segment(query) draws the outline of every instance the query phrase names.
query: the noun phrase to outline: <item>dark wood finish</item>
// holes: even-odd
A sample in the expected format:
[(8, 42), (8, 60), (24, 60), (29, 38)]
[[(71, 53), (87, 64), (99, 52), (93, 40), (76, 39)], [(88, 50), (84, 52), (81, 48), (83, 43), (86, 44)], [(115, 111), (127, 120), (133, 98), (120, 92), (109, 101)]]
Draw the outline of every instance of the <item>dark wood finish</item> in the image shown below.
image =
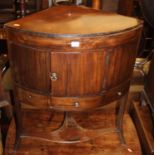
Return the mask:
[(29, 105), (34, 106), (36, 108), (47, 108), (45, 109), (49, 108), (50, 100), (48, 96), (36, 94), (37, 93), (33, 93), (29, 91), (19, 88), (17, 88), (16, 93), (17, 97), (21, 103), (25, 103)]
[(139, 102), (133, 102), (131, 107), (130, 109), (131, 115), (133, 118), (134, 122), (136, 125), (137, 131), (138, 131), (141, 144), (144, 154), (149, 155), (153, 155), (154, 153), (154, 136), (153, 132), (154, 126), (153, 122), (154, 112), (154, 74), (154, 63), (152, 59), (150, 66), (148, 75), (145, 78), (144, 88), (140, 93), (140, 98)]
[[(38, 11), (42, 10), (44, 5), (43, 2), (43, 0), (27, 0), (29, 1), (23, 0), (19, 0), (19, 1), (17, 0), (13, 0), (15, 1), (16, 15), (19, 19), (20, 18), (23, 17), (29, 14), (31, 14)], [(46, 3), (45, 5), (47, 5)], [(47, 9), (47, 6), (46, 7)]]
[(144, 58), (144, 57), (147, 58), (151, 53), (153, 49), (153, 33), (154, 17), (153, 13), (154, 9), (154, 1), (152, 0), (149, 1), (145, 0), (119, 0), (118, 11), (118, 13), (124, 15), (129, 16), (133, 16), (137, 18), (145, 20), (144, 21), (144, 27), (142, 33), (142, 35), (140, 43), (139, 50), (137, 54), (137, 57)]
[[(20, 142), (19, 137), (25, 134), (28, 135), (33, 135), (33, 133), (24, 133), (24, 128), (21, 114), (22, 114), (21, 102), (35, 108), (44, 109), (53, 109), (65, 111), (77, 111), (88, 110), (100, 107), (115, 100), (120, 100), (121, 104), (120, 109), (118, 114), (116, 130), (120, 134), (121, 143), (125, 143), (122, 133), (122, 122), (125, 104), (125, 97), (128, 91), (137, 49), (141, 32), (142, 25), (141, 21), (111, 13), (105, 13), (93, 9), (74, 6), (57, 6), (10, 23), (6, 24), (10, 61), (13, 71), (15, 86), (16, 114), (17, 114), (16, 121), (17, 125), (16, 144)], [(50, 136), (46, 136), (46, 138), (51, 141)], [(112, 23), (118, 26), (111, 27)], [(124, 24), (122, 26), (122, 19)]]
[(8, 0), (4, 1), (0, 1), (0, 56), (3, 53), (7, 53), (6, 37), (6, 33), (4, 28), (3, 28), (5, 23), (6, 23), (15, 19), (16, 19), (15, 9), (14, 9), (13, 5), (13, 1), (11, 0)]
[(118, 13), (128, 16), (133, 16), (134, 10), (134, 0), (119, 0), (118, 7)]
[(12, 0), (6, 0), (4, 1), (0, 1), (0, 27), (2, 27), (4, 23), (11, 21), (15, 19), (15, 11), (14, 7), (13, 2)]
[(141, 144), (142, 149), (144, 154), (147, 155), (153, 155), (154, 153), (154, 140), (153, 136), (154, 128), (152, 114), (151, 116), (150, 110), (148, 104), (144, 105), (142, 105), (140, 104), (142, 103), (133, 101), (130, 108), (130, 113), (136, 126), (136, 127)]
[(48, 0), (42, 0), (42, 9), (47, 9), (49, 7), (49, 3)]
[(24, 17), (26, 13), (25, 9), (26, 11), (25, 6), (25, 0), (20, 0), (20, 7), (21, 11), (20, 9), (21, 13), (21, 17)]
[[(49, 59), (50, 55), (51, 54), (43, 50), (39, 50), (39, 49), (23, 45), (24, 44), (19, 44), (11, 43), (9, 48), (13, 51), (10, 54), (11, 63), (13, 71), (13, 76), (17, 84), (18, 83), (20, 85), (31, 89), (36, 90), (43, 93), (43, 92), (49, 94), (50, 92), (50, 79), (48, 74), (50, 71), (50, 61)], [(27, 64), (31, 64), (32, 65), (27, 65)]]
[[(90, 141), (84, 143), (72, 144), (62, 144), (52, 143), (45, 141), (23, 137), (22, 140), (21, 146), (19, 150), (15, 152), (13, 149), (15, 134), (15, 125), (13, 120), (10, 126), (5, 151), (5, 155), (27, 155), (25, 154), (32, 155), (30, 154), (37, 155), (47, 155), (51, 154), (58, 155), (73, 155), (71, 154), (80, 155), (93, 155), (91, 154), (100, 155), (128, 155), (132, 154), (137, 155), (142, 155), (141, 150), (137, 134), (134, 126), (128, 114), (125, 114), (124, 119), (124, 133), (126, 141), (126, 145), (120, 145), (118, 135), (114, 133), (107, 134)], [(53, 117), (52, 122), (50, 127), (49, 124), (49, 120), (51, 116), (51, 112), (46, 110), (45, 111), (39, 110), (34, 113), (34, 110), (26, 109), (28, 110), (24, 111), (25, 132), (31, 132), (35, 131), (41, 134), (48, 133), (47, 131), (50, 131), (58, 127), (63, 119), (63, 113), (53, 113)], [(104, 108), (95, 112), (90, 112), (90, 114), (85, 114), (83, 113), (79, 115), (75, 115), (78, 122), (83, 126), (87, 128), (94, 128), (94, 129), (106, 127), (115, 127), (115, 122), (114, 105), (111, 104), (113, 108)]]
[(6, 106), (7, 106), (9, 105), (9, 101), (7, 93), (4, 91), (4, 88), (2, 82), (2, 71), (0, 67), (0, 108)]
[(149, 104), (150, 107), (152, 111), (152, 115), (153, 114), (154, 108), (154, 57), (153, 55), (151, 61), (148, 74), (146, 78), (145, 87), (144, 85), (144, 90), (146, 94), (145, 94), (147, 99), (146, 99), (148, 104)]

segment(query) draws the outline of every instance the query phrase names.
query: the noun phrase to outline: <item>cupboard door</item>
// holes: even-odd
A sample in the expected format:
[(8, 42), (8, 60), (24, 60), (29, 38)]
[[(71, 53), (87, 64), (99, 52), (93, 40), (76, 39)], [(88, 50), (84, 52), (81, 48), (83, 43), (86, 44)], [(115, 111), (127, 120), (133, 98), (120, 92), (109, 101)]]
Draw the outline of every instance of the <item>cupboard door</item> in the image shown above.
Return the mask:
[(135, 50), (136, 48), (137, 43), (132, 42), (128, 42), (128, 43), (121, 45), (110, 48), (107, 49), (107, 53), (109, 56), (109, 61), (107, 65), (107, 70), (106, 74), (107, 76), (103, 79), (105, 80), (104, 87), (107, 90), (111, 89), (118, 86), (119, 85), (125, 82), (130, 80), (133, 70), (136, 54)]
[(50, 61), (49, 52), (35, 48), (31, 47), (21, 44), (10, 43), (9, 46), (10, 49), (9, 54), (12, 68), (13, 72), (13, 75), (15, 82), (23, 87), (24, 87), (43, 93), (50, 93), (50, 79), (48, 74), (50, 70)]
[(105, 52), (102, 50), (98, 51), (84, 52), (65, 52), (67, 53), (59, 52), (55, 52), (51, 54), (51, 74), (55, 73), (57, 77), (57, 80), (52, 79), (52, 92), (53, 96), (80, 96), (91, 95), (100, 94), (102, 90), (103, 84), (103, 79), (105, 72), (105, 67), (104, 62), (105, 64), (104, 56), (105, 58)]
[[(57, 52), (52, 52), (51, 55), (51, 73), (50, 71), (51, 83), (52, 95), (55, 96), (64, 96), (68, 93), (66, 91), (67, 85), (67, 55), (65, 53)], [(58, 79), (52, 79), (52, 75), (55, 74), (55, 77)]]

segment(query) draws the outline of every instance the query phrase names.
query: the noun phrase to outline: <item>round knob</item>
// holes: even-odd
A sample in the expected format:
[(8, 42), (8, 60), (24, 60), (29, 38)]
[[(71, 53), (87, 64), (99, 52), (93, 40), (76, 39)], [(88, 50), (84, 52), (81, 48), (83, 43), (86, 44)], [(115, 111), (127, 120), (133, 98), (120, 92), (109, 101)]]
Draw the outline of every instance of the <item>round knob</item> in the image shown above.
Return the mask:
[(27, 97), (30, 99), (33, 97), (30, 95)]
[(50, 74), (50, 78), (52, 81), (56, 81), (58, 78), (56, 73), (52, 73)]
[(120, 97), (122, 94), (122, 92), (117, 92), (117, 93)]
[(49, 109), (53, 109), (53, 106), (49, 105)]
[(79, 102), (74, 102), (74, 106), (77, 107), (79, 107)]
[(72, 16), (72, 13), (70, 12), (69, 11), (68, 16)]

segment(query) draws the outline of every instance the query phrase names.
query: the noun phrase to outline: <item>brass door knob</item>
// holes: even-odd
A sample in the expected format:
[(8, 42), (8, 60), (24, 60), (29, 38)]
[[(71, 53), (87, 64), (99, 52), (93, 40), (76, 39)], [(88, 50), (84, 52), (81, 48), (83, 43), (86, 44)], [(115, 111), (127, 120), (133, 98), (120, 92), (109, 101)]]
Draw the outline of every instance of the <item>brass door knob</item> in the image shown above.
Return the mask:
[(77, 107), (81, 106), (80, 105), (79, 102), (74, 102), (74, 106)]
[(57, 74), (58, 73), (52, 73), (50, 74), (50, 78), (52, 81), (56, 81), (58, 79)]
[(122, 92), (117, 92), (117, 93), (120, 97), (122, 94)]

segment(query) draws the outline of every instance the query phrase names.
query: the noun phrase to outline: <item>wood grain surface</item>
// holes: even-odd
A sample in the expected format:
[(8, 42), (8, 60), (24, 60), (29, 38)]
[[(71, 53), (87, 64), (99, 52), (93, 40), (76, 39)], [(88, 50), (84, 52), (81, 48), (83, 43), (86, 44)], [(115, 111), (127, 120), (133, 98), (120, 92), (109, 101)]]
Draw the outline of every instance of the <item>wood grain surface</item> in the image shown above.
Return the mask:
[(83, 34), (112, 33), (120, 31), (124, 31), (126, 29), (130, 29), (138, 25), (141, 22), (137, 19), (133, 18), (124, 16), (114, 13), (108, 13), (85, 7), (69, 6), (57, 6), (53, 7), (23, 18), (6, 24), (7, 27), (13, 27), (18, 30), (41, 33), (52, 34)]
[[(120, 142), (117, 133), (109, 133), (96, 138), (86, 142), (74, 144), (63, 144), (53, 143), (45, 141), (35, 140), (37, 139), (22, 138), (22, 141), (19, 150), (15, 153), (13, 149), (14, 140), (15, 136), (15, 125), (13, 120), (12, 122), (8, 134), (6, 147), (5, 151), (5, 155), (141, 155), (141, 151), (139, 142), (135, 128), (132, 121), (128, 114), (125, 114), (124, 119), (124, 123), (123, 125), (125, 138), (127, 145), (120, 145)], [(63, 113), (57, 112), (54, 113), (50, 111), (39, 111), (39, 110), (34, 113), (34, 110), (28, 110), (28, 109), (24, 111), (25, 133), (34, 130), (45, 135), (47, 130), (51, 130), (59, 126), (63, 118)], [(115, 111), (114, 109), (115, 103), (111, 103), (114, 105), (109, 108), (106, 107), (102, 109), (95, 111), (87, 113), (74, 114), (75, 119), (77, 120), (80, 125), (86, 128), (93, 129), (103, 128), (108, 127), (114, 127), (115, 121)], [(49, 123), (50, 114), (54, 115), (51, 123)]]
[[(88, 110), (85, 115), (77, 113), (77, 121), (79, 125), (91, 128), (100, 124), (100, 127), (104, 128), (108, 125), (113, 125), (109, 120), (113, 114), (109, 111), (111, 115), (101, 116), (99, 111), (94, 114), (89, 112), (90, 109), (94, 109), (122, 98), (120, 102), (120, 109), (118, 114), (115, 128), (120, 135), (121, 142), (125, 144), (122, 133), (122, 120), (126, 102), (126, 98), (128, 91), (134, 63), (141, 33), (142, 23), (136, 19), (111, 13), (106, 13), (88, 8), (73, 6), (58, 6), (46, 10), (26, 17), (12, 22), (6, 25), (7, 31), (10, 62), (13, 71), (15, 103), (16, 139), (15, 148), (20, 152), (22, 148), (28, 150), (29, 154), (47, 154), (49, 151), (49, 154), (86, 154), (90, 155), (98, 153), (99, 154), (110, 151), (110, 149), (118, 151), (123, 150), (128, 153), (132, 151), (125, 146), (121, 147), (115, 134), (110, 134), (100, 139), (99, 137), (91, 142), (66, 145), (61, 145), (45, 142), (40, 138), (38, 142), (32, 138), (34, 133), (38, 137), (47, 137), (53, 128), (59, 127), (62, 122), (63, 115), (56, 112), (53, 115), (53, 110), (72, 111), (84, 111)], [(131, 140), (130, 138), (132, 130), (128, 138), (132, 141), (135, 152), (139, 151), (136, 139)], [(25, 110), (22, 105), (23, 103), (34, 108), (33, 110)], [(12, 139), (8, 139), (8, 149), (11, 144)], [(66, 134), (75, 134), (74, 129), (73, 131)], [(126, 127), (127, 132), (131, 125)], [(107, 145), (110, 145), (110, 148), (106, 150)], [(29, 139), (25, 138), (30, 134)], [(21, 145), (18, 145), (22, 138)], [(124, 124), (128, 123), (128, 118)], [(105, 140), (109, 143), (104, 144)], [(12, 123), (11, 128), (14, 128)], [(42, 153), (39, 153), (41, 148)], [(37, 145), (35, 147), (34, 141)]]

